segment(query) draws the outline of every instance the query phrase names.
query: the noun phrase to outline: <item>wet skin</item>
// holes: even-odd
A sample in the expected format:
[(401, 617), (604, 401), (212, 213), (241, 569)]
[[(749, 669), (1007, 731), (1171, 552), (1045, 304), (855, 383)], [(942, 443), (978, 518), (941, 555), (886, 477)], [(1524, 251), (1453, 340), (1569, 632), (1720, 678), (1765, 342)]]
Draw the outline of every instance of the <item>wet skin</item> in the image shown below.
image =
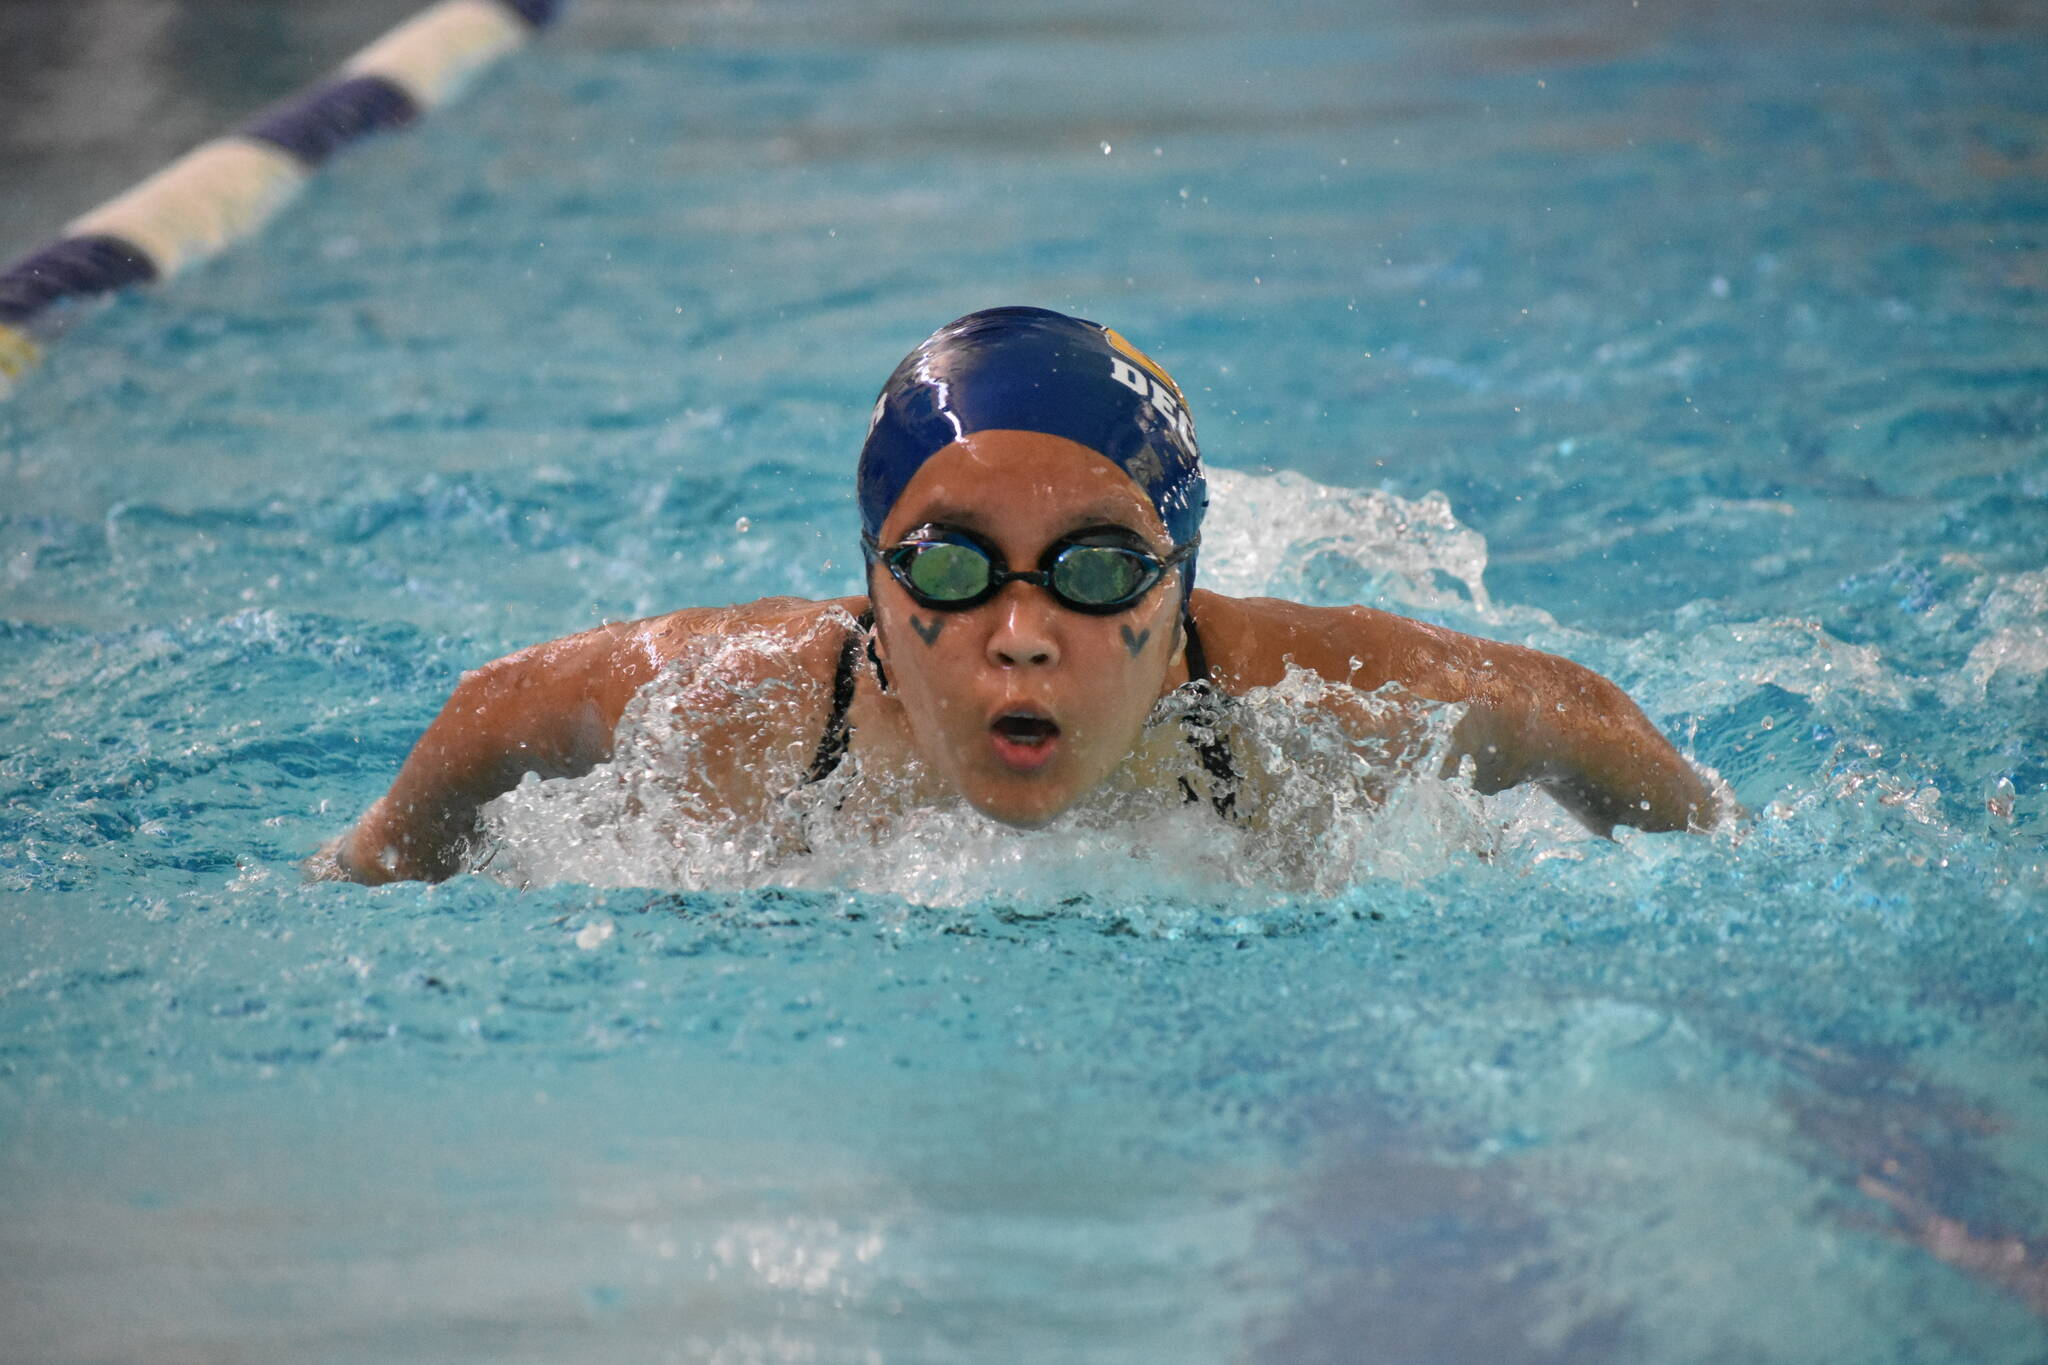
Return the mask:
[[(720, 663), (723, 697), (763, 684), (794, 684), (792, 706), (693, 710), (700, 761), (670, 778), (710, 813), (753, 820), (794, 787), (829, 715), (834, 668), (849, 624), (868, 598), (825, 602), (773, 599), (722, 609), (686, 609), (533, 647), (469, 672), (408, 757), (391, 789), (308, 870), (369, 882), (449, 876), (463, 869), (482, 806), (533, 771), (545, 777), (579, 776), (611, 758), (614, 733), (629, 701), (666, 666), (710, 641), (754, 639), (773, 647), (734, 651)], [(985, 604), (962, 612), (920, 608), (884, 570), (870, 572), (878, 651), (891, 685), (861, 668), (849, 714), (853, 754), (863, 772), (903, 778), (901, 799), (920, 805), (962, 798), (992, 818), (1023, 827), (1045, 823), (1103, 784), (1130, 757), (1156, 701), (1187, 678), (1177, 569), (1128, 610), (1103, 617), (1070, 611), (1033, 583), (1011, 582)], [(1444, 768), (1468, 771), (1481, 792), (1537, 782), (1594, 830), (1706, 828), (1718, 818), (1714, 794), (1625, 694), (1609, 680), (1558, 656), (1454, 632), (1365, 607), (1317, 608), (1275, 599), (1233, 599), (1197, 589), (1189, 601), (1217, 686), (1230, 695), (1278, 683), (1294, 667), (1337, 683), (1323, 709), (1362, 742), (1388, 733), (1388, 719), (1356, 701), (1391, 682), (1419, 700), (1463, 705)], [(984, 430), (936, 453), (908, 484), (877, 538), (886, 546), (926, 523), (946, 523), (989, 539), (1013, 569), (1035, 568), (1046, 546), (1072, 532), (1107, 526), (1134, 533), (1162, 558), (1170, 547), (1153, 507), (1119, 468), (1077, 443), (1038, 433)]]

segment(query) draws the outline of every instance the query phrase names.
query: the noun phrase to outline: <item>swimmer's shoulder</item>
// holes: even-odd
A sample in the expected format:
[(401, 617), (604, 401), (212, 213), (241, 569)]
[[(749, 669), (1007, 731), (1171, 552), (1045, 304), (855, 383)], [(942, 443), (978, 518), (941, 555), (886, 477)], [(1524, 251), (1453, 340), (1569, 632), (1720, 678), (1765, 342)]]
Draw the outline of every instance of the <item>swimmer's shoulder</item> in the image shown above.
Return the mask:
[(1280, 683), (1290, 666), (1306, 669), (1328, 680), (1371, 691), (1391, 681), (1412, 685), (1447, 668), (1462, 668), (1467, 654), (1487, 641), (1365, 606), (1318, 607), (1278, 598), (1237, 598), (1197, 589), (1189, 603), (1212, 674), (1226, 690), (1237, 692)]
[(503, 690), (540, 694), (561, 690), (586, 698), (616, 698), (619, 706), (664, 668), (697, 650), (709, 639), (757, 639), (764, 647), (759, 653), (809, 674), (821, 663), (828, 677), (847, 628), (868, 603), (864, 597), (818, 600), (778, 597), (727, 606), (685, 608), (632, 621), (612, 622), (511, 653), (481, 666), (465, 679)]
[(762, 656), (795, 662), (804, 673), (814, 673), (821, 664), (828, 677), (849, 631), (855, 628), (856, 618), (868, 609), (868, 600), (864, 596), (818, 600), (789, 597), (772, 597), (719, 608), (688, 608), (628, 624), (626, 641), (613, 647), (635, 666), (644, 658), (655, 670), (690, 653), (709, 636), (734, 641), (759, 640)]
[(1492, 640), (1365, 606), (1316, 607), (1275, 598), (1227, 598), (1196, 591), (1192, 605), (1213, 674), (1226, 690), (1236, 692), (1280, 682), (1291, 665), (1368, 693), (1391, 683), (1427, 701), (1476, 704), (1507, 714), (1523, 715), (1537, 702), (1559, 714), (1567, 709), (1603, 716), (1635, 716), (1635, 707), (1613, 682), (1570, 660), (1525, 646)]

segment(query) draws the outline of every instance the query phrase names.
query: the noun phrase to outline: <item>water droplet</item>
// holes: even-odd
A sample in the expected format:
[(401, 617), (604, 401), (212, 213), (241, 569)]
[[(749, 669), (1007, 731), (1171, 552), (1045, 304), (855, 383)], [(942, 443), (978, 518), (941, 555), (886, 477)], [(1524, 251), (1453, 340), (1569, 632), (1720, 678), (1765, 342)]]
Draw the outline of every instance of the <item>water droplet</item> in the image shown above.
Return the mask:
[(741, 516), (736, 519), (735, 528), (738, 533), (744, 534), (750, 531), (751, 527), (750, 519), (745, 516)]
[(1987, 788), (1985, 807), (1993, 815), (2004, 820), (2013, 819), (2017, 794), (2016, 788), (2008, 777), (2001, 777)]

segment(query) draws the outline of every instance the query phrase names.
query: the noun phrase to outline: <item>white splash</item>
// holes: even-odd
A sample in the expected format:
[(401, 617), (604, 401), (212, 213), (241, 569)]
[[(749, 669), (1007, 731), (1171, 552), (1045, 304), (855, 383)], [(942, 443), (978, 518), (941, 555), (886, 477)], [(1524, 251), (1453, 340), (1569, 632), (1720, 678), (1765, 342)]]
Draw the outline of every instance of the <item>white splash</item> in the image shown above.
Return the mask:
[(1291, 471), (1261, 475), (1221, 469), (1209, 472), (1212, 509), (1204, 526), (1200, 585), (1232, 596), (1272, 595), (1329, 605), (1365, 602), (1389, 593), (1406, 609), (1424, 611), (1445, 608), (1492, 611), (1483, 582), (1488, 553), (1484, 536), (1459, 522), (1441, 491), (1414, 501), (1378, 490), (1329, 487)]
[(1944, 697), (1952, 705), (1982, 704), (1995, 678), (2003, 674), (2014, 680), (2048, 673), (2048, 568), (2018, 574), (1993, 576), (1993, 583), (1978, 615), (1978, 628), (1989, 632), (1971, 647), (1959, 678), (1949, 680)]
[[(1043, 829), (1018, 831), (958, 803), (911, 805), (922, 774), (866, 774), (855, 755), (822, 784), (801, 785), (798, 763), (767, 757), (787, 794), (757, 820), (721, 819), (677, 773), (687, 772), (726, 705), (779, 705), (774, 696), (739, 696), (696, 675), (673, 672), (643, 690), (620, 729), (616, 759), (580, 779), (528, 779), (486, 808), (487, 873), (516, 884), (559, 882), (711, 891), (776, 886), (885, 893), (926, 905), (957, 905), (1008, 897), (1129, 907), (1154, 902), (1251, 904), (1305, 891), (1326, 896), (1369, 877), (1416, 881), (1497, 844), (1501, 826), (1463, 779), (1438, 777), (1457, 707), (1418, 706), (1391, 688), (1368, 696), (1295, 670), (1279, 684), (1235, 699), (1220, 727), (1243, 779), (1229, 821), (1215, 815), (1183, 728), (1188, 699), (1169, 697), (1155, 714), (1139, 756), (1101, 790)], [(1132, 772), (1165, 756), (1206, 797), (1190, 801), (1177, 782), (1143, 784)], [(731, 663), (726, 648), (709, 664)]]

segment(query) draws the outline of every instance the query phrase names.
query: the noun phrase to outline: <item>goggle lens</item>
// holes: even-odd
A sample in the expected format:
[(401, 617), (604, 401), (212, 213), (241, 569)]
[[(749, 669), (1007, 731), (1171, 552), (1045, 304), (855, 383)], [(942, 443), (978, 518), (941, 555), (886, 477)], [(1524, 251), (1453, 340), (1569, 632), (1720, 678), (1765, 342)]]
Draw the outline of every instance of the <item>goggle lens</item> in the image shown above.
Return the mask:
[(879, 559), (920, 605), (938, 609), (969, 609), (991, 598), (1006, 583), (1019, 578), (1045, 588), (1065, 607), (1084, 612), (1106, 614), (1127, 609), (1155, 585), (1171, 567), (1187, 557), (1199, 541), (1177, 548), (1164, 562), (1142, 550), (1116, 545), (1062, 542), (1050, 548), (1038, 571), (1012, 572), (1002, 565), (998, 552), (967, 533), (935, 528), (886, 550), (864, 539), (869, 554)]
[(1051, 584), (1056, 596), (1068, 601), (1097, 606), (1119, 605), (1140, 595), (1152, 582), (1151, 561), (1131, 551), (1106, 546), (1072, 546), (1058, 556), (1051, 569)]
[(910, 586), (935, 602), (966, 602), (986, 592), (990, 584), (992, 566), (987, 557), (969, 546), (945, 542), (928, 542), (911, 548), (902, 563)]

